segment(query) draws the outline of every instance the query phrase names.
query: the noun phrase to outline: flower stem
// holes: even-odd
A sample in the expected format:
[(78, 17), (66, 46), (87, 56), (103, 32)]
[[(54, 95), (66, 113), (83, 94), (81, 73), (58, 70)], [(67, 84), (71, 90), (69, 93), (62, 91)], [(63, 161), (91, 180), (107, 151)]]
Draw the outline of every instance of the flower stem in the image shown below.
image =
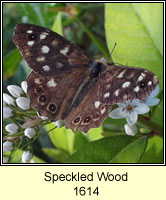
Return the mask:
[(155, 133), (157, 135), (161, 137), (163, 137), (163, 127), (150, 120), (149, 118), (143, 116), (139, 116), (138, 121), (139, 122), (150, 129), (151, 130), (153, 131), (153, 135)]

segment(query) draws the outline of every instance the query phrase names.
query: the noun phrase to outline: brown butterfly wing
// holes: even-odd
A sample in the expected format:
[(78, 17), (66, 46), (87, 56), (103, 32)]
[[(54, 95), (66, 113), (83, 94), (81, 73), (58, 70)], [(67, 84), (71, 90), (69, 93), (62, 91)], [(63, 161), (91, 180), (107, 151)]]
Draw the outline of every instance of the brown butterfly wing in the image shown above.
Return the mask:
[(68, 73), (74, 70), (80, 69), (84, 69), (84, 70), (88, 69), (89, 65), (91, 61), (79, 47), (73, 44), (69, 41), (60, 35), (54, 32), (49, 29), (39, 26), (31, 24), (20, 24), (15, 27), (14, 33), (14, 40), (13, 38), (15, 44), (22, 54), (24, 59), (33, 70), (37, 73), (46, 76), (52, 76), (56, 75), (60, 73)]
[(112, 106), (111, 101), (109, 105), (105, 104), (100, 101), (100, 93), (99, 95), (101, 84), (100, 86), (100, 81), (98, 81), (94, 88), (91, 89), (82, 100), (80, 104), (74, 109), (73, 109), (65, 119), (65, 122), (66, 128), (69, 128), (73, 130), (74, 132), (78, 130), (85, 132), (85, 133), (89, 131), (89, 129), (94, 128), (96, 128), (100, 126), (102, 122), (108, 115), (110, 111)]
[(155, 74), (145, 69), (133, 67), (119, 66), (112, 65), (108, 65), (108, 67), (105, 73), (100, 77), (101, 83), (100, 82), (101, 87), (100, 88), (100, 97), (99, 97), (101, 102), (107, 104), (123, 103), (127, 100), (131, 100), (136, 99), (143, 100), (147, 98), (155, 88), (158, 85), (159, 81)]
[(80, 70), (78, 71), (73, 71), (72, 73), (68, 74), (67, 75), (63, 73), (57, 76), (44, 76), (34, 73), (36, 72), (31, 72), (27, 79), (28, 88), (28, 92), (27, 93), (30, 98), (31, 107), (35, 108), (39, 113), (40, 115), (45, 116), (54, 121), (61, 119), (64, 119), (65, 117), (71, 109), (71, 103), (76, 94), (76, 92), (79, 88), (83, 84), (87, 77), (87, 72), (85, 71)]

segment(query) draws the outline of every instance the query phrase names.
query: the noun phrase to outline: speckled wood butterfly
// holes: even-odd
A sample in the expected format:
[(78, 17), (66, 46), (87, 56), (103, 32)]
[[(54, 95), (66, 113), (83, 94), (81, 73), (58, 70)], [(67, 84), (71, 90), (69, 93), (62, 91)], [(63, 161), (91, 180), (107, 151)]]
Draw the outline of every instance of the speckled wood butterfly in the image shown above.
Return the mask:
[(86, 132), (91, 128), (99, 127), (101, 123), (108, 115), (113, 104), (125, 102), (127, 100), (137, 99), (144, 100), (155, 88), (158, 83), (157, 77), (151, 72), (144, 69), (132, 67), (121, 66), (103, 61), (90, 59), (80, 48), (58, 34), (46, 28), (30, 24), (20, 24), (16, 26), (14, 33), (14, 42), (22, 54), (24, 59), (33, 70), (27, 78), (28, 90), (28, 95), (30, 98), (31, 106), (37, 110), (40, 115), (46, 116), (53, 121), (64, 120), (66, 127), (75, 130), (79, 130)]

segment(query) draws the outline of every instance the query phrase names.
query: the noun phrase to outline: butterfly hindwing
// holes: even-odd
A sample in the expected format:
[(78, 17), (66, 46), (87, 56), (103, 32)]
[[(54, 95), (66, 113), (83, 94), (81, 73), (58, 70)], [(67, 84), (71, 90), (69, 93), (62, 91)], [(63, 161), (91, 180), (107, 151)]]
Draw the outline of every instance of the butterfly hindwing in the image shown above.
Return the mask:
[(147, 98), (155, 88), (158, 84), (158, 80), (155, 74), (152, 73), (152, 72), (145, 69), (133, 67), (120, 66), (114, 65), (108, 65), (108, 67), (106, 71), (100, 78), (100, 101), (103, 103), (109, 104), (122, 103), (128, 100), (131, 100), (136, 99), (143, 100)]
[(30, 67), (37, 73), (43, 75), (47, 75), (51, 76), (56, 75), (62, 72), (66, 73), (70, 72), (74, 70), (87, 69), (89, 66), (90, 60), (83, 52), (79, 47), (73, 44), (69, 41), (60, 35), (54, 32), (49, 29), (41, 27), (36, 25), (28, 24), (20, 24), (16, 26), (14, 33), (14, 43), (22, 53), (23, 57)]

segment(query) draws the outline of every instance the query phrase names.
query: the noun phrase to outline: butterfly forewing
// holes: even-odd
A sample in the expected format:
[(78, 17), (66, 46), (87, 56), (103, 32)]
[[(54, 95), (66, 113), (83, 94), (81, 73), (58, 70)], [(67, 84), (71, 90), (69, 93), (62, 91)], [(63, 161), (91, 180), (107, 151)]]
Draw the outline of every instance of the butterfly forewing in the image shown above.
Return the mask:
[(70, 72), (74, 70), (87, 69), (89, 66), (90, 60), (83, 52), (79, 47), (73, 44), (69, 41), (60, 35), (50, 30), (36, 25), (28, 24), (20, 24), (16, 26), (14, 33), (14, 43), (22, 53), (23, 57), (30, 67), (37, 73), (44, 75), (50, 75), (48, 76), (56, 75), (62, 72), (66, 73)]

